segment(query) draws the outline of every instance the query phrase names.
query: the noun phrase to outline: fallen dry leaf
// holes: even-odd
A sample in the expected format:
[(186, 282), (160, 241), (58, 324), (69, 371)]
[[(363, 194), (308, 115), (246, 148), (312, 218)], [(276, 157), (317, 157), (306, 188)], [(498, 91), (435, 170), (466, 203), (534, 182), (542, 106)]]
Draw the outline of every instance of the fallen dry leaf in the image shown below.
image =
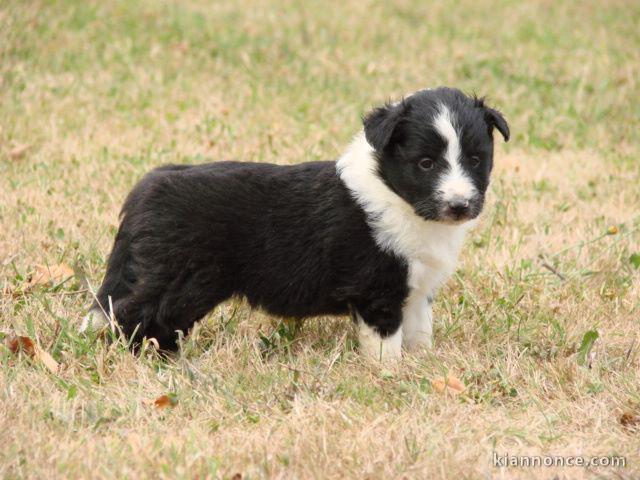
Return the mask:
[(147, 405), (152, 405), (158, 409), (162, 409), (175, 406), (177, 404), (177, 400), (173, 394), (168, 395), (164, 394), (153, 400), (146, 399), (142, 402)]
[(23, 144), (17, 144), (10, 150), (9, 155), (10, 159), (14, 160), (18, 160), (24, 157), (29, 148), (29, 145)]
[(620, 416), (619, 421), (622, 426), (628, 429), (632, 429), (640, 427), (640, 416), (634, 412), (630, 411), (626, 411)]
[(7, 338), (5, 341), (7, 347), (11, 353), (16, 354), (22, 351), (30, 356), (33, 356), (35, 351), (35, 344), (29, 337), (23, 336), (14, 336), (11, 338)]
[(37, 346), (35, 352), (35, 357), (41, 362), (53, 373), (58, 373), (59, 367), (59, 363), (46, 351)]
[(432, 381), (432, 385), (435, 391), (439, 393), (443, 393), (447, 392), (453, 395), (458, 395), (462, 393), (466, 388), (464, 384), (457, 378), (450, 374), (446, 377), (439, 377), (433, 380)]
[(73, 276), (74, 272), (72, 268), (65, 264), (60, 264), (56, 265), (36, 265), (35, 270), (27, 284), (27, 289), (38, 285), (52, 285), (63, 281)]
[(15, 354), (22, 352), (35, 360), (39, 361), (45, 365), (45, 367), (53, 373), (57, 373), (59, 368), (59, 363), (46, 351), (41, 348), (31, 339), (25, 336), (13, 336), (13, 337), (5, 339), (5, 343), (9, 351)]

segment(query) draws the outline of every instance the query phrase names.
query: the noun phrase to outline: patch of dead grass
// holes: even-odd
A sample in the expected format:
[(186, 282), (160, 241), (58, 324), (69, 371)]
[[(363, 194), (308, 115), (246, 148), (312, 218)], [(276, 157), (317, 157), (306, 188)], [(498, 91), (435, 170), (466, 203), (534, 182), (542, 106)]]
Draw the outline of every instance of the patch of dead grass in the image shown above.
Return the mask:
[[(640, 270), (632, 268), (629, 255), (640, 251), (638, 121), (629, 107), (638, 103), (637, 9), (624, 2), (610, 2), (605, 13), (598, 2), (497, 5), (489, 1), (448, 4), (341, 2), (325, 8), (255, 1), (243, 6), (192, 1), (51, 5), (40, 2), (10, 2), (0, 6), (0, 80), (0, 333), (27, 335), (60, 362), (56, 372), (0, 346), (0, 476), (10, 478), (136, 477), (267, 478), (594, 478), (601, 474), (633, 478), (639, 474), (638, 432), (633, 423), (640, 407)], [(85, 274), (94, 289), (101, 278), (124, 195), (146, 170), (162, 163), (233, 159), (288, 163), (336, 157), (356, 128), (358, 117), (370, 104), (441, 82), (486, 94), (508, 115), (514, 134), (512, 144), (498, 147), (493, 185), (482, 223), (469, 238), (457, 275), (446, 285), (436, 304), (436, 340), (434, 350), (405, 358), (395, 367), (381, 369), (362, 362), (355, 351), (353, 329), (348, 319), (309, 319), (297, 333), (239, 301), (223, 305), (198, 325), (178, 356), (163, 360), (150, 349), (136, 358), (120, 343), (78, 336), (75, 331), (90, 299), (80, 278), (18, 294), (36, 265), (66, 264)], [(625, 469), (497, 469), (492, 464), (493, 454), (625, 455)], [(452, 374), (465, 383), (465, 391), (456, 397), (433, 392), (432, 380)], [(599, 331), (587, 366), (578, 365), (576, 352), (586, 331)], [(175, 405), (159, 410), (148, 403), (166, 394)], [(19, 145), (30, 146), (18, 156), (10, 153)]]

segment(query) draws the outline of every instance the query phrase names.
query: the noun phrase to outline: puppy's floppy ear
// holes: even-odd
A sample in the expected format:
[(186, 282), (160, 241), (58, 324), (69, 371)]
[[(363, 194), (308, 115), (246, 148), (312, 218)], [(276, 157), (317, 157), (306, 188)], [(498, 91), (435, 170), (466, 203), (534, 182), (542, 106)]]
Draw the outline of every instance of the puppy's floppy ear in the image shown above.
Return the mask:
[(509, 127), (503, 115), (498, 110), (484, 106), (485, 114), (485, 120), (489, 126), (490, 134), (494, 127), (500, 132), (506, 142), (508, 142), (510, 137), (510, 132)]
[(388, 104), (374, 109), (363, 118), (365, 136), (369, 144), (377, 151), (382, 151), (387, 147), (398, 124), (403, 117), (406, 109), (406, 105), (404, 100), (396, 104)]

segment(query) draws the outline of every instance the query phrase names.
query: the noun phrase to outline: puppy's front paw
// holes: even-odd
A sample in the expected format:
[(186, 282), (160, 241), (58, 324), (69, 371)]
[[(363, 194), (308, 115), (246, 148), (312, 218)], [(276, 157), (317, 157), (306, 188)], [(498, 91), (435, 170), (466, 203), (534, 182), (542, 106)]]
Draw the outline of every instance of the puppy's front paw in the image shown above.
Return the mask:
[(397, 360), (401, 357), (402, 347), (402, 329), (400, 328), (393, 334), (387, 337), (383, 337), (377, 333), (374, 329), (362, 321), (359, 321), (359, 337), (360, 351), (362, 355), (369, 359), (377, 361), (386, 362)]
[(412, 336), (406, 336), (403, 340), (403, 345), (407, 350), (412, 352), (419, 351), (425, 349), (431, 349), (433, 344), (432, 336), (431, 332), (421, 331), (413, 332)]

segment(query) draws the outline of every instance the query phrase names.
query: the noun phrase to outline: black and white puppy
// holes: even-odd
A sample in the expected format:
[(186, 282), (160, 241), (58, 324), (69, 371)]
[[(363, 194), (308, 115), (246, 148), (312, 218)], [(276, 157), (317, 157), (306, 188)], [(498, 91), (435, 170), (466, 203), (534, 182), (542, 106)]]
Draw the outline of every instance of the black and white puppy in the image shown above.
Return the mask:
[(219, 303), (233, 296), (246, 297), (250, 304), (277, 316), (296, 317), (354, 313), (358, 321), (361, 352), (373, 358), (399, 357), (402, 345), (408, 348), (432, 345), (432, 301), (437, 290), (453, 272), (465, 235), (482, 210), (493, 164), (493, 131), (495, 127), (507, 141), (510, 129), (502, 115), (479, 100), (450, 87), (418, 91), (401, 101), (375, 109), (363, 119), (364, 127), (337, 162), (311, 162), (290, 166), (255, 163), (225, 162), (197, 165), (169, 165), (151, 171), (131, 191), (122, 209), (120, 226), (97, 299), (80, 329), (100, 327), (111, 314), (125, 333), (138, 343), (143, 337), (155, 337), (163, 349), (176, 348), (177, 331), (186, 332)]

